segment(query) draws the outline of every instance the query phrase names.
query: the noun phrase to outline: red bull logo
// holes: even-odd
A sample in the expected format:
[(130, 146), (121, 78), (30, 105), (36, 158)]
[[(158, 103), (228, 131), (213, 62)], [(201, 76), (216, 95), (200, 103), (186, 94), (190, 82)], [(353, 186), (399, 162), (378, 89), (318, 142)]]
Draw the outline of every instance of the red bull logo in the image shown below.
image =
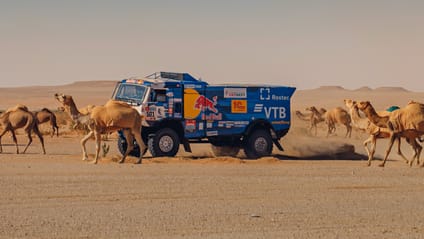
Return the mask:
[(184, 90), (184, 119), (197, 119), (200, 114), (200, 119), (205, 120), (218, 120), (222, 118), (222, 114), (221, 114), (216, 106), (218, 102), (218, 97), (216, 96), (212, 97), (212, 100), (208, 98), (203, 95), (199, 94), (199, 92), (194, 89), (189, 88)]
[(217, 96), (215, 96), (212, 98), (213, 100), (208, 99), (208, 98), (203, 95), (199, 95), (194, 104), (194, 109), (200, 110), (203, 111), (206, 109), (207, 109), (215, 113), (218, 113), (218, 109), (214, 106), (217, 104)]

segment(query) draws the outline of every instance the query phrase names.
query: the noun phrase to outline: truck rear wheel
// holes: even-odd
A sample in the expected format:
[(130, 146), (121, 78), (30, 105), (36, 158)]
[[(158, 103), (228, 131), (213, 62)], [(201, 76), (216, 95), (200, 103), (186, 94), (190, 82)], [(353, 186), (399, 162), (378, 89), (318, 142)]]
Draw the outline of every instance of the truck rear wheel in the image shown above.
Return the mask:
[(163, 128), (156, 132), (155, 135), (148, 140), (148, 147), (153, 157), (161, 157), (163, 156), (174, 157), (177, 153), (179, 149), (180, 141), (178, 136), (176, 132), (173, 130), (169, 128)]
[(225, 146), (217, 146), (211, 145), (212, 151), (213, 152), (215, 156), (225, 156), (236, 157), (238, 154), (240, 150), (240, 148), (239, 147)]
[(244, 151), (247, 157), (248, 158), (253, 159), (257, 159), (257, 158), (271, 155), (273, 147), (273, 142), (270, 134), (267, 130), (259, 129), (250, 134), (245, 142), (244, 147)]

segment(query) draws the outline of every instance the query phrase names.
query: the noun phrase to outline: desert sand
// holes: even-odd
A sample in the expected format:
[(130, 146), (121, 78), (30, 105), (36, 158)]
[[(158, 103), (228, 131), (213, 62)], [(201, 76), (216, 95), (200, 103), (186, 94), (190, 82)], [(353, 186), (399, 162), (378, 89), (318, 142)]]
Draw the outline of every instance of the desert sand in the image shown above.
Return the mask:
[[(41, 127), (45, 134), (46, 155), (41, 154), (41, 144), (35, 139), (26, 154), (16, 154), (10, 135), (6, 134), (2, 139), (3, 151), (0, 155), (0, 238), (356, 238), (424, 238), (424, 169), (416, 166), (408, 167), (393, 150), (385, 167), (380, 168), (376, 159), (370, 167), (366, 166), (366, 155), (362, 142), (369, 136), (354, 130), (351, 138), (344, 138), (345, 128), (337, 126), (336, 134), (327, 138), (324, 123), (319, 124), (317, 136), (308, 135), (308, 122), (302, 121), (292, 114), (292, 129), (281, 141), (285, 151), (274, 150), (273, 156), (254, 160), (246, 160), (241, 153), (238, 158), (214, 157), (208, 144), (193, 145), (193, 153), (185, 153), (182, 148), (175, 158), (152, 158), (148, 153), (140, 165), (133, 165), (136, 159), (131, 157), (123, 164), (116, 163), (120, 156), (116, 146), (116, 136), (112, 135), (105, 143), (110, 146), (110, 152), (95, 165), (83, 161), (79, 141), (83, 136), (72, 131), (66, 123), (66, 117), (61, 114), (61, 136), (50, 138), (48, 125)], [(73, 96), (79, 108), (89, 104), (103, 104), (110, 98), (115, 82), (81, 82), (60, 86), (39, 86), (12, 88), (0, 88), (0, 109), (4, 110), (19, 103), (27, 105), (31, 111), (46, 107), (55, 110), (59, 106), (52, 95), (59, 91)], [(311, 90), (297, 90), (292, 99), (292, 110), (303, 110), (312, 105), (329, 109), (338, 106), (344, 107), (343, 99), (370, 100), (377, 109), (384, 109), (392, 105), (405, 106), (409, 100), (424, 101), (424, 93), (407, 91), (401, 88), (385, 87), (374, 89), (366, 87), (351, 90), (336, 86), (327, 86)], [(381, 159), (387, 147), (388, 139), (378, 140), (376, 157)], [(402, 149), (409, 158), (412, 154), (412, 149), (403, 141)], [(18, 136), (19, 147), (23, 148), (27, 139), (21, 132)], [(90, 140), (87, 145), (93, 159), (94, 142)]]

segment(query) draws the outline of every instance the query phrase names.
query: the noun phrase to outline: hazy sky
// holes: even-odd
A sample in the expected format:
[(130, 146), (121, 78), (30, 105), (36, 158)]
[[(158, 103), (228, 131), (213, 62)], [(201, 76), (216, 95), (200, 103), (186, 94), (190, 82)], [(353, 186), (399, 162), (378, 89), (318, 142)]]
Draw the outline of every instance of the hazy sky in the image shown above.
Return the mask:
[(67, 1), (55, 0), (7, 1), (1, 0), (0, 7), (0, 87), (32, 85), (59, 85), (76, 81), (101, 80), (118, 80), (132, 76), (144, 76), (157, 71), (189, 72), (211, 83), (258, 83), (283, 84), (308, 89), (326, 85), (338, 85), (350, 89), (362, 87), (401, 86), (414, 91), (424, 91), (424, 1), (392, 0), (314, 0), (308, 1), (260, 0), (217, 0), (211, 1), (193, 0), (155, 1), (133, 0), (108, 1), (104, 0), (77, 0)]

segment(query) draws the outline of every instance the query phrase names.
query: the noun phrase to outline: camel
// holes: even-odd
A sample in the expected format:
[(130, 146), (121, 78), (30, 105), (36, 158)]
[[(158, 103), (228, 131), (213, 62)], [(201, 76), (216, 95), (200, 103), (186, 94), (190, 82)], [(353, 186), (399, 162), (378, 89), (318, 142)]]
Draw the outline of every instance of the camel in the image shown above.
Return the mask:
[[(357, 102), (350, 99), (345, 99), (344, 102), (349, 111), (352, 120), (352, 124), (357, 128), (364, 131), (369, 134), (369, 138), (364, 141), (363, 144), (368, 156), (367, 165), (370, 166), (372, 161), (374, 157), (376, 146), (377, 139), (382, 138), (390, 138), (390, 130), (386, 128), (382, 128), (377, 126), (371, 122), (368, 118), (362, 118), (359, 113)], [(402, 153), (400, 147), (401, 146), (400, 141), (400, 137), (398, 140), (398, 153), (407, 163), (408, 161)], [(368, 148), (368, 143), (371, 143), (371, 148)]]
[(351, 137), (352, 128), (351, 123), (351, 118), (348, 112), (342, 108), (341, 107), (337, 107), (333, 109), (328, 111), (325, 115), (325, 117), (326, 121), (329, 126), (329, 128), (327, 136), (332, 133), (331, 132), (330, 127), (334, 127), (333, 131), (335, 131), (335, 124), (341, 124), (345, 126), (346, 128), (346, 132), (345, 137)]
[(43, 123), (50, 122), (50, 124), (52, 128), (52, 132), (51, 137), (53, 137), (56, 131), (56, 135), (58, 138), (59, 134), (59, 128), (56, 121), (56, 116), (53, 112), (46, 108), (43, 108), (41, 111), (35, 112), (35, 116), (37, 120), (38, 124), (38, 125)]
[(326, 112), (326, 110), (322, 108), (321, 109), (319, 112), (314, 105), (306, 108), (307, 111), (311, 111), (310, 120), (310, 126), (309, 131), (311, 135), (312, 133), (312, 129), (315, 129), (315, 137), (317, 134), (317, 127), (318, 123), (326, 121), (324, 116)]
[(9, 109), (0, 116), (0, 125), (2, 125), (3, 129), (0, 134), (0, 154), (2, 151), (1, 137), (7, 132), (11, 132), (13, 140), (15, 144), (16, 148), (16, 153), (19, 154), (19, 149), (16, 136), (15, 130), (20, 129), (18, 128), (23, 128), (27, 135), (29, 140), (23, 152), (24, 154), (32, 142), (32, 138), (31, 134), (33, 130), (36, 135), (37, 135), (40, 141), (42, 146), (43, 154), (46, 154), (43, 137), (39, 131), (38, 127), (37, 122), (34, 115), (30, 112), (26, 106), (22, 105), (18, 105), (13, 108)]
[(419, 165), (419, 159), (422, 148), (417, 141), (417, 139), (421, 141), (420, 137), (424, 134), (424, 105), (416, 102), (411, 102), (405, 107), (394, 111), (384, 116), (379, 116), (369, 101), (357, 103), (359, 109), (363, 111), (372, 123), (382, 125), (383, 128), (388, 128), (390, 131), (390, 137), (389, 146), (386, 152), (383, 162), (378, 166), (384, 167), (388, 156), (395, 140), (404, 137), (414, 150), (414, 154), (409, 163), (411, 167), (413, 162), (416, 158)]
[[(315, 115), (316, 121), (317, 122), (325, 121), (328, 127), (327, 136), (327, 137), (334, 132), (335, 132), (336, 128), (335, 125), (337, 124), (341, 124), (345, 125), (347, 131), (345, 137), (349, 136), (350, 138), (352, 129), (351, 125), (351, 120), (349, 115), (348, 112), (340, 107), (337, 107), (333, 109), (328, 111), (323, 114), (319, 112), (316, 108), (312, 106), (313, 107), (309, 107), (306, 109), (312, 111), (313, 115)], [(315, 125), (315, 131), (316, 129), (316, 123)]]
[(381, 112), (377, 113), (376, 111), (369, 101), (360, 101), (362, 102), (357, 102), (357, 106), (360, 110), (364, 112), (364, 113), (371, 122), (377, 126), (383, 128), (387, 128), (387, 123), (389, 119), (391, 112)]
[(128, 143), (128, 146), (125, 153), (119, 163), (123, 163), (128, 154), (131, 152), (134, 147), (132, 143), (135, 139), (140, 148), (140, 156), (136, 163), (138, 164), (142, 162), (142, 155), (146, 150), (146, 146), (143, 141), (141, 135), (143, 117), (133, 108), (124, 102), (110, 100), (103, 106), (97, 106), (92, 109), (91, 113), (87, 115), (83, 115), (78, 110), (71, 96), (62, 94), (55, 94), (55, 97), (64, 107), (69, 109), (68, 112), (73, 120), (85, 123), (89, 126), (90, 132), (81, 140), (81, 144), (83, 153), (83, 160), (87, 160), (88, 158), (85, 145), (88, 140), (94, 135), (96, 143), (96, 151), (95, 158), (93, 162), (95, 165), (98, 161), (101, 142), (101, 134), (112, 132), (118, 130), (123, 130), (124, 135)]
[(73, 128), (75, 129), (78, 125), (82, 124), (83, 125), (88, 125), (89, 119), (89, 115), (95, 106), (91, 105), (85, 107), (80, 110), (77, 108), (72, 96), (68, 95), (60, 94), (56, 93), (55, 95), (55, 99), (59, 101), (62, 105), (64, 111), (68, 113), (73, 121), (75, 123)]
[(298, 118), (305, 121), (310, 121), (312, 114), (305, 114), (301, 112), (298, 110), (296, 110), (295, 113)]

